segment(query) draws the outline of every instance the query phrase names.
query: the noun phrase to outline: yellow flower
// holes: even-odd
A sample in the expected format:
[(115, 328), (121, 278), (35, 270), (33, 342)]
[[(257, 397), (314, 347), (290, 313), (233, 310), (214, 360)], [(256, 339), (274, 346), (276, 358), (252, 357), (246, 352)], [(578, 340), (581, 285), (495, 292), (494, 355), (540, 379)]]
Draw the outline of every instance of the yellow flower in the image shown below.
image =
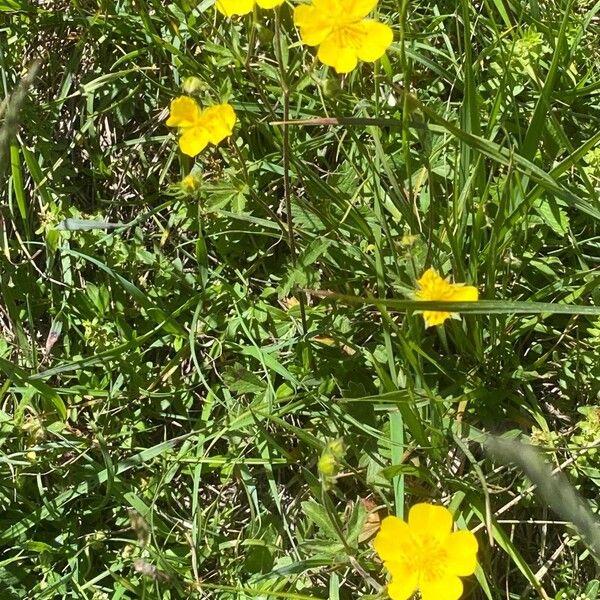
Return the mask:
[(231, 135), (236, 121), (236, 116), (232, 107), (228, 104), (215, 105), (203, 110), (200, 107), (194, 99), (188, 96), (181, 96), (171, 102), (169, 118), (165, 124), (170, 127), (178, 127), (181, 134), (179, 141), (179, 147), (183, 153), (192, 157), (197, 155), (210, 143), (217, 144)]
[(406, 600), (419, 589), (422, 600), (457, 600), (463, 592), (463, 584), (459, 578), (473, 574), (476, 568), (478, 544), (474, 535), (469, 531), (452, 531), (452, 515), (445, 507), (422, 503), (413, 506), (409, 512), (408, 523), (394, 516), (385, 518), (373, 543), (375, 549), (391, 576), (388, 592), (392, 600)]
[(339, 73), (348, 73), (356, 67), (359, 59), (368, 62), (373, 62), (380, 58), (393, 41), (393, 33), (390, 27), (376, 21), (364, 18), (377, 6), (378, 0), (313, 0), (312, 4), (295, 7), (294, 22), (299, 29), (302, 42), (310, 46), (319, 46), (318, 57), (321, 62), (332, 67)]
[[(414, 296), (416, 300), (425, 301), (468, 302), (473, 302), (478, 300), (478, 291), (476, 287), (462, 284), (453, 284), (442, 278), (435, 269), (429, 268), (417, 282), (420, 289), (415, 292)], [(457, 317), (457, 313), (452, 313), (440, 311), (423, 311), (423, 316), (427, 327), (443, 324), (445, 320), (451, 317)]]
[(217, 10), (227, 17), (230, 17), (236, 15), (243, 15), (251, 12), (256, 4), (260, 7), (266, 9), (272, 9), (282, 4), (284, 0), (217, 0), (216, 4)]

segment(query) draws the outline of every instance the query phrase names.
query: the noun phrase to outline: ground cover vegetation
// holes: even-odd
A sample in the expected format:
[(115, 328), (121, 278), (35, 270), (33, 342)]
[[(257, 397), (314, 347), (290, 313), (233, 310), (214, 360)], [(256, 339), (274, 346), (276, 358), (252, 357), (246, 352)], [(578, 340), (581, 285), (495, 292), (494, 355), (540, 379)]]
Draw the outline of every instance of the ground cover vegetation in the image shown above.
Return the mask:
[(182, 0), (0, 0), (0, 594), (1, 600), (179, 598), (334, 600), (422, 597), (426, 600), (465, 598), (597, 598), (596, 563), (600, 426), (600, 200), (600, 3), (589, 0), (353, 0), (278, 1)]

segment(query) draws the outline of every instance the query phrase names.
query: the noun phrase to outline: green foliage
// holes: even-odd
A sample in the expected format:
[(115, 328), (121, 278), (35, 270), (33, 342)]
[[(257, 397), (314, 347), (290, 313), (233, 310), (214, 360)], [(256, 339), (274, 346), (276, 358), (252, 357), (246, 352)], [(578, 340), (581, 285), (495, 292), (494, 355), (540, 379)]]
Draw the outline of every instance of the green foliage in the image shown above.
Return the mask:
[[(483, 432), (530, 437), (567, 476), (596, 514), (598, 507), (598, 407), (600, 395), (599, 248), (599, 3), (551, 0), (379, 2), (379, 18), (394, 27), (395, 43), (383, 60), (340, 78), (314, 60), (314, 49), (300, 46), (291, 16), (292, 3), (231, 21), (216, 16), (211, 0), (0, 1), (0, 87), (10, 102), (0, 104), (0, 588), (3, 600), (65, 598), (108, 599), (213, 597), (225, 600), (260, 598), (382, 598), (386, 578), (369, 545), (381, 519), (422, 500), (449, 504), (460, 526), (478, 531), (480, 570), (465, 585), (465, 598), (597, 598), (596, 564), (575, 530), (555, 517), (532, 492), (522, 470), (495, 462), (482, 451)], [(175, 136), (164, 125), (169, 102), (184, 90), (204, 102), (231, 101), (240, 120), (231, 139), (191, 160), (178, 153)], [(426, 266), (478, 287), (488, 314), (469, 314), (428, 331), (410, 303), (385, 306), (372, 298), (407, 299)], [(371, 300), (356, 304), (303, 291), (318, 289)], [(288, 99), (290, 120), (313, 123), (283, 127)], [(20, 83), (37, 59), (38, 75)], [(314, 123), (321, 117), (339, 118), (338, 125)], [(290, 249), (288, 216), (296, 252)]]

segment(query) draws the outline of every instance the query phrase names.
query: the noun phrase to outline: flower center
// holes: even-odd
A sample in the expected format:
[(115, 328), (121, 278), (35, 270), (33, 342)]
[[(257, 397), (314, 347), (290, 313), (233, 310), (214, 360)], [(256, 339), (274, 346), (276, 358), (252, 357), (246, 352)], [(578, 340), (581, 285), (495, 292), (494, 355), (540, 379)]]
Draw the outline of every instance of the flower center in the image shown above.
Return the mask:
[(451, 299), (453, 292), (452, 286), (447, 281), (436, 281), (434, 282), (427, 282), (422, 288), (421, 292), (423, 296), (423, 299), (432, 300), (437, 300), (442, 301)]
[(360, 21), (342, 22), (340, 24), (336, 25), (333, 32), (338, 46), (344, 48), (350, 47), (356, 49), (360, 48), (363, 44), (365, 36), (365, 32)]
[(423, 582), (427, 583), (437, 581), (444, 578), (447, 568), (448, 554), (445, 548), (436, 545), (425, 548), (421, 548), (419, 554), (419, 583)]

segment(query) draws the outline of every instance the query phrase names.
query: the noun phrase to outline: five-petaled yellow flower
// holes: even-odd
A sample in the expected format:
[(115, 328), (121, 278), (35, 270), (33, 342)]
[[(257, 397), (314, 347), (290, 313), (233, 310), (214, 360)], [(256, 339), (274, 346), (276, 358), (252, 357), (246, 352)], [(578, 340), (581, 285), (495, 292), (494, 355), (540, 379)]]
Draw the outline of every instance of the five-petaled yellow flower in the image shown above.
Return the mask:
[(181, 96), (171, 102), (169, 118), (165, 124), (170, 127), (178, 127), (180, 132), (179, 145), (182, 152), (189, 156), (196, 156), (210, 143), (217, 144), (231, 135), (236, 121), (236, 115), (230, 104), (215, 105), (202, 110), (195, 100), (188, 96)]
[(318, 57), (321, 62), (332, 67), (339, 73), (348, 73), (356, 67), (359, 59), (368, 62), (373, 62), (380, 58), (393, 41), (393, 33), (390, 27), (382, 23), (364, 18), (377, 6), (378, 0), (312, 0), (312, 4), (296, 6), (294, 13), (294, 22), (299, 29), (302, 42), (310, 46), (319, 46)]
[(253, 10), (255, 5), (265, 9), (272, 9), (282, 4), (284, 0), (217, 0), (216, 5), (218, 11), (228, 17), (236, 15), (243, 15), (249, 13)]
[(422, 600), (457, 600), (463, 593), (463, 584), (459, 578), (473, 574), (476, 568), (478, 544), (474, 535), (469, 531), (452, 531), (453, 522), (451, 513), (445, 507), (422, 503), (413, 506), (409, 512), (408, 523), (394, 516), (387, 517), (383, 521), (380, 530), (374, 540), (374, 548), (391, 575), (391, 581), (388, 587), (389, 596), (394, 600), (406, 600), (419, 589)]
[[(419, 288), (414, 295), (415, 299), (422, 301), (473, 302), (478, 300), (478, 291), (476, 287), (462, 284), (454, 284), (441, 277), (435, 269), (429, 268), (418, 281)], [(443, 324), (447, 318), (457, 317), (457, 314), (443, 311), (423, 311), (423, 316), (427, 327)]]

